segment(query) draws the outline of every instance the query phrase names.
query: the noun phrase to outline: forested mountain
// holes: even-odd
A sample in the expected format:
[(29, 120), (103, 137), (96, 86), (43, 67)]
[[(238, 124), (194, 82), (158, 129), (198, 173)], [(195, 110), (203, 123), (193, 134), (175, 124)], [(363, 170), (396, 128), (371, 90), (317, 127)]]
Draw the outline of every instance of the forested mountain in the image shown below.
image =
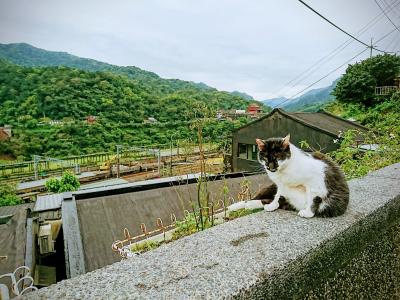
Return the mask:
[(82, 119), (89, 115), (96, 115), (118, 123), (141, 123), (148, 117), (154, 117), (158, 120), (164, 122), (190, 119), (191, 108), (198, 102), (206, 103), (209, 109), (245, 109), (249, 102), (238, 96), (234, 96), (226, 92), (220, 92), (214, 89), (184, 89), (169, 93), (165, 91), (154, 90), (151, 85), (107, 72), (90, 72), (64, 67), (51, 67), (35, 68), (21, 67), (2, 61), (0, 65), (0, 119), (5, 123), (16, 125), (21, 119), (26, 118), (38, 119), (44, 117), (59, 120), (66, 117), (77, 119)]
[[(0, 125), (7, 124), (13, 125), (13, 138), (9, 141), (0, 144), (0, 153), (28, 157), (34, 154), (46, 154), (56, 156), (62, 156), (101, 151), (114, 147), (116, 143), (131, 144), (158, 144), (167, 143), (172, 133), (179, 132), (179, 139), (197, 137), (189, 127), (196, 107), (205, 107), (209, 110), (226, 109), (245, 109), (250, 102), (239, 96), (235, 96), (227, 92), (220, 92), (215, 89), (200, 88), (189, 85), (181, 89), (172, 88), (164, 80), (165, 88), (154, 88), (154, 83), (143, 80), (134, 80), (129, 77), (108, 72), (92, 72), (66, 67), (21, 67), (3, 60), (0, 63)], [(217, 123), (204, 129), (208, 140), (217, 140), (229, 134), (235, 123)], [(85, 121), (88, 115), (96, 116), (98, 121), (93, 125), (87, 125)], [(155, 124), (144, 124), (150, 116), (159, 121)], [(49, 119), (61, 121), (62, 126), (50, 125)]]
[(243, 92), (238, 91), (234, 91), (230, 93), (233, 95), (242, 97), (247, 100), (255, 100), (252, 96)]
[(262, 101), (262, 103), (271, 107), (282, 107), (284, 106), (283, 102), (288, 100), (287, 98), (283, 97), (275, 97), (277, 98), (267, 99)]
[[(152, 72), (146, 71), (134, 66), (118, 66), (86, 58), (83, 58), (64, 52), (49, 51), (35, 47), (25, 43), (0, 44), (0, 57), (8, 61), (18, 65), (31, 67), (64, 66), (89, 71), (100, 71), (123, 75), (136, 80), (156, 90), (160, 93), (169, 93), (184, 89), (217, 90), (201, 82), (197, 83), (176, 79), (165, 79)], [(247, 100), (254, 100), (252, 97), (244, 93), (236, 92), (232, 92), (233, 95), (242, 97)]]
[(337, 83), (339, 79), (336, 79), (330, 86), (322, 88), (313, 89), (300, 96), (290, 100), (284, 97), (276, 98), (262, 101), (263, 103), (272, 107), (280, 107), (288, 111), (316, 111), (324, 105), (329, 102), (334, 101), (335, 97), (331, 94)]

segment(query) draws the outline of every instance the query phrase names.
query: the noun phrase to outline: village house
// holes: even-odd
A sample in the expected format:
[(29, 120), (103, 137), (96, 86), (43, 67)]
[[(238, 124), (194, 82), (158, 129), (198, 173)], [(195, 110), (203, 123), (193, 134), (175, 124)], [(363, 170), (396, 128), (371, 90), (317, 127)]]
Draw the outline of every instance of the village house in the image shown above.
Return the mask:
[(93, 124), (97, 122), (97, 117), (92, 115), (90, 115), (86, 117), (86, 120), (87, 124)]
[[(283, 137), (290, 133), (291, 137), (291, 142), (299, 148), (302, 141), (307, 142), (311, 149), (317, 150), (325, 153), (337, 149), (339, 145), (338, 141), (341, 133), (350, 130), (355, 130), (366, 133), (369, 129), (356, 123), (333, 115), (324, 111), (313, 113), (307, 112), (286, 112), (281, 109), (274, 109), (272, 112), (234, 131), (232, 138), (232, 160), (231, 165), (233, 171), (257, 171), (260, 167), (257, 158), (257, 147), (255, 143), (256, 138), (266, 139), (273, 137)], [(363, 139), (362, 134), (356, 136), (360, 144)]]
[(7, 140), (12, 137), (12, 129), (10, 125), (4, 125), (4, 127), (0, 127), (0, 141)]
[(252, 117), (258, 117), (259, 115), (262, 111), (261, 107), (259, 105), (255, 104), (250, 104), (247, 109), (247, 114), (251, 116)]

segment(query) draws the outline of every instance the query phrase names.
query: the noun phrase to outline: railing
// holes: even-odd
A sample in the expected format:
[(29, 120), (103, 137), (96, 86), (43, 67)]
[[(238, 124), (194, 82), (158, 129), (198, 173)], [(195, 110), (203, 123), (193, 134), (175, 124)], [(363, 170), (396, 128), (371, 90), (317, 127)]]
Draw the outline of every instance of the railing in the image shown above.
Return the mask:
[[(156, 228), (151, 231), (147, 231), (146, 223), (141, 223), (140, 226), (141, 234), (135, 236), (131, 236), (129, 230), (125, 227), (123, 231), (124, 239), (122, 240), (116, 240), (111, 247), (113, 251), (119, 254), (121, 258), (128, 258), (141, 253), (138, 252), (134, 253), (131, 246), (140, 241), (148, 239), (160, 234), (163, 235), (162, 239), (163, 243), (172, 238), (166, 238), (166, 233), (176, 227), (177, 219), (173, 212), (170, 216), (170, 224), (165, 226), (163, 221), (161, 218), (157, 218), (156, 223)], [(227, 214), (228, 206), (241, 201), (245, 201), (251, 199), (251, 193), (248, 184), (243, 184), (239, 192), (236, 201), (233, 197), (229, 197), (226, 199), (221, 199), (215, 203), (211, 201), (210, 206), (206, 206), (195, 209), (192, 211), (198, 232), (202, 228), (203, 216), (207, 216), (210, 218), (210, 222), (214, 227), (214, 221), (219, 214), (223, 214), (223, 219), (226, 220)], [(186, 226), (189, 226), (188, 222), (190, 222), (190, 213), (188, 210), (184, 210), (184, 218), (181, 222), (186, 223)]]
[(399, 88), (398, 86), (382, 86), (380, 87), (376, 87), (375, 90), (375, 94), (378, 95), (387, 95), (400, 89)]
[[(38, 289), (34, 285), (34, 279), (30, 275), (30, 269), (25, 266), (19, 266), (13, 273), (9, 273), (1, 275), (0, 279), (5, 278), (9, 278), (11, 282), (11, 290), (13, 294), (12, 296), (18, 296), (23, 295), (30, 291)], [(0, 299), (9, 299), (10, 295), (8, 290), (4, 284), (0, 284)]]

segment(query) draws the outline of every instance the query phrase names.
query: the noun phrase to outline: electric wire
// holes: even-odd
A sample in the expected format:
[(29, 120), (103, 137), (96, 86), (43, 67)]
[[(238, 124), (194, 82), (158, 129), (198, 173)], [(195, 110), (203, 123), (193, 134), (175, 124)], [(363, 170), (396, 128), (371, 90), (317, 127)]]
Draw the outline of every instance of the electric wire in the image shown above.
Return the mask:
[(325, 75), (316, 81), (312, 83), (298, 92), (294, 95), (282, 102), (278, 104), (271, 108), (275, 108), (279, 106), (280, 106), (285, 103), (292, 100), (298, 95), (305, 91), (327, 77), (341, 68), (352, 61), (353, 60), (361, 55), (368, 50), (370, 49), (368, 48), (365, 49), (354, 56), (350, 59)]
[[(333, 73), (352, 60), (359, 56), (370, 48), (369, 45), (368, 47), (351, 59), (340, 66), (334, 70), (333, 70), (326, 75), (321, 78), (315, 82), (314, 82), (294, 95), (276, 105), (271, 108), (274, 108), (280, 106), (285, 103), (292, 100), (298, 95), (314, 85), (327, 77)], [(396, 29), (394, 29), (392, 30), (380, 38), (377, 42), (381, 41), (391, 34), (392, 33), (396, 31)]]
[(394, 43), (395, 45), (395, 43), (397, 39), (395, 38), (394, 38), (390, 40), (388, 44), (386, 44), (385, 49), (385, 51), (390, 49), (391, 48)]
[(378, 2), (377, 0), (374, 0), (377, 5), (384, 14), (386, 17), (396, 29), (400, 32), (400, 30), (397, 26), (391, 19), (385, 11)]
[[(383, 0), (383, 2), (384, 2), (386, 6), (390, 6), (391, 5), (395, 2), (397, 1), (395, 0), (392, 4), (388, 4), (386, 0)], [(393, 13), (397, 14), (394, 12), (400, 13), (399, 9), (396, 7), (396, 10), (395, 8)]]
[[(369, 45), (368, 47), (358, 54), (340, 66), (333, 70), (329, 72), (329, 73), (318, 80), (309, 85), (305, 88), (298, 92), (294, 95), (287, 99), (272, 107), (273, 108), (275, 108), (282, 105), (283, 104), (294, 99), (295, 97), (314, 85), (327, 77), (345, 65), (362, 54), (369, 49), (370, 49)], [(396, 29), (393, 29), (388, 33), (381, 37), (377, 42), (381, 41), (392, 33), (396, 31)]]
[(386, 38), (386, 37), (390, 35), (397, 30), (395, 29), (392, 30), (376, 41), (376, 43), (377, 43), (381, 41)]
[(379, 52), (386, 53), (388, 52), (379, 49), (362, 41), (356, 37), (346, 31), (328, 19), (310, 6), (308, 4), (301, 0), (297, 0), (301, 3), (316, 14), (322, 18), (330, 24), (339, 30), (352, 38), (360, 43), (365, 46), (373, 49)]
[(399, 51), (398, 47), (400, 42), (400, 38), (397, 38), (396, 42), (394, 43), (394, 47), (393, 45), (392, 51), (398, 53)]
[[(344, 42), (337, 47), (329, 53), (321, 58), (310, 66), (304, 71), (297, 75), (278, 89), (271, 94), (276, 94), (290, 91), (293, 88), (320, 68), (323, 65), (330, 61), (334, 57), (342, 51), (354, 41), (352, 38), (350, 38)], [(383, 18), (384, 16), (383, 11), (377, 15), (372, 19), (356, 33), (356, 36), (359, 37)], [(395, 0), (385, 8), (386, 12), (389, 12), (400, 5), (400, 1), (396, 3), (396, 0)], [(293, 84), (289, 87), (287, 86)]]

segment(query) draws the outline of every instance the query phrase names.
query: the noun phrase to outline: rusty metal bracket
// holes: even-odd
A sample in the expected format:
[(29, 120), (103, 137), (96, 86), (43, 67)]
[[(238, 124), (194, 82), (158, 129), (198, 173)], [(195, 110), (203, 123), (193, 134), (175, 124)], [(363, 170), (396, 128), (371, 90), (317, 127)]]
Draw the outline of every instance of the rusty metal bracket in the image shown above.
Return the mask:
[(176, 226), (176, 216), (172, 213), (170, 216), (171, 223), (165, 227), (161, 218), (156, 218), (156, 230), (148, 231), (145, 223), (141, 223), (140, 226), (141, 234), (135, 236), (131, 236), (128, 229), (125, 227), (123, 231), (124, 235), (124, 240), (115, 240), (111, 247), (113, 251), (118, 253), (122, 258), (128, 258), (129, 256), (130, 248), (132, 244), (144, 239), (148, 239), (148, 238), (157, 234), (163, 234), (165, 241), (165, 233)]

